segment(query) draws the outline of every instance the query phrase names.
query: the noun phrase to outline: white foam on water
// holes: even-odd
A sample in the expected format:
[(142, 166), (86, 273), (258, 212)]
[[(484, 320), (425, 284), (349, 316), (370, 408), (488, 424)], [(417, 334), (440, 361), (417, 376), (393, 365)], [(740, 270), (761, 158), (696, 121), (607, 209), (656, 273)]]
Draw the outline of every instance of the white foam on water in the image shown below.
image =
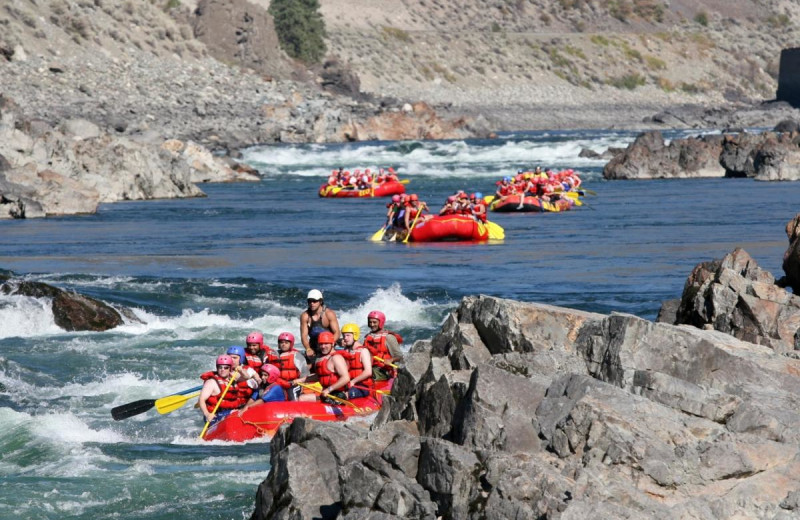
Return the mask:
[(433, 328), (438, 325), (439, 319), (433, 309), (440, 307), (423, 299), (412, 300), (403, 294), (400, 284), (395, 283), (387, 288), (378, 288), (365, 303), (355, 308), (342, 311), (338, 317), (340, 326), (350, 322), (358, 324), (362, 328), (366, 325), (367, 315), (371, 310), (380, 310), (386, 315), (387, 326), (391, 325), (396, 326), (400, 324), (407, 327)]
[(15, 337), (25, 338), (61, 334), (66, 332), (56, 325), (49, 298), (35, 298), (26, 296), (10, 295), (0, 295), (0, 339)]
[(127, 323), (113, 330), (117, 332), (138, 335), (145, 334), (155, 331), (173, 331), (177, 338), (187, 340), (205, 336), (209, 329), (230, 328), (241, 327), (245, 322), (241, 320), (237, 320), (225, 315), (214, 313), (207, 308), (200, 311), (196, 311), (189, 309), (184, 309), (179, 317), (167, 317), (156, 315), (142, 309), (133, 309), (135, 316), (144, 323)]

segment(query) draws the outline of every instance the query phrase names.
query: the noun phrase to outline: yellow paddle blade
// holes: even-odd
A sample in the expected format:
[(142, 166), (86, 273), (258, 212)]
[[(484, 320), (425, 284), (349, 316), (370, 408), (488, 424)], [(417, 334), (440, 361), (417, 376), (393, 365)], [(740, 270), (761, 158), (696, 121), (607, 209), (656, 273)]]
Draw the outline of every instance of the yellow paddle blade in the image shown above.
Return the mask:
[(156, 400), (155, 404), (157, 411), (161, 414), (168, 414), (180, 408), (185, 405), (187, 401), (200, 395), (200, 390), (186, 395), (175, 395), (169, 396)]
[(500, 226), (492, 222), (487, 221), (485, 225), (486, 225), (489, 232), (489, 238), (495, 240), (503, 240), (505, 237), (504, 229)]
[(485, 204), (489, 205), (494, 201), (495, 197), (494, 195), (487, 195), (489, 196), (485, 196), (483, 200), (484, 200)]
[(369, 240), (372, 241), (380, 241), (382, 240), (385, 233), (385, 228), (381, 228), (372, 235)]
[(410, 179), (403, 179), (399, 181), (401, 184), (408, 184), (410, 181)]
[(580, 196), (580, 194), (576, 192), (570, 191), (566, 192), (562, 192), (561, 194), (564, 196), (569, 197), (567, 198), (578, 199)]

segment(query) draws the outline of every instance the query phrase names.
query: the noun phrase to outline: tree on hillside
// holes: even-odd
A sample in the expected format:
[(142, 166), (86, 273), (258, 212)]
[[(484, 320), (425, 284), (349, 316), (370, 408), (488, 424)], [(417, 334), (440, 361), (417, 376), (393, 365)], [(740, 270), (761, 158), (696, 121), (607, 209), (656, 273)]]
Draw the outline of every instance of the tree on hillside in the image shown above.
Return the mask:
[(318, 63), (326, 53), (324, 20), (319, 12), (320, 5), (318, 0), (272, 0), (269, 10), (274, 19), (275, 27), (282, 49), (290, 56), (307, 63)]

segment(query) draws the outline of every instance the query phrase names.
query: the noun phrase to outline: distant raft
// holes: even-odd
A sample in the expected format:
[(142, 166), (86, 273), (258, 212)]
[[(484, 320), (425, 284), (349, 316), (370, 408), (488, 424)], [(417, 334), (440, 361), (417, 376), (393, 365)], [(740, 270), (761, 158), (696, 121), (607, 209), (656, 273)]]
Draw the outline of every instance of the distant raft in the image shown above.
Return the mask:
[(354, 186), (344, 187), (325, 184), (321, 185), (318, 193), (319, 197), (332, 198), (358, 198), (381, 197), (391, 196), (397, 194), (401, 194), (405, 193), (405, 188), (404, 184), (398, 181), (387, 181), (368, 188), (360, 189)]
[(470, 216), (458, 215), (448, 215), (446, 216), (434, 216), (427, 220), (418, 222), (411, 230), (409, 241), (418, 242), (461, 241), (484, 242), (490, 239), (488, 227)]
[(518, 194), (513, 194), (494, 200), (490, 206), (490, 210), (496, 212), (560, 212), (570, 210), (574, 203), (571, 199), (567, 197), (558, 199), (554, 201), (544, 201), (541, 197), (533, 196), (528, 196), (522, 197)]

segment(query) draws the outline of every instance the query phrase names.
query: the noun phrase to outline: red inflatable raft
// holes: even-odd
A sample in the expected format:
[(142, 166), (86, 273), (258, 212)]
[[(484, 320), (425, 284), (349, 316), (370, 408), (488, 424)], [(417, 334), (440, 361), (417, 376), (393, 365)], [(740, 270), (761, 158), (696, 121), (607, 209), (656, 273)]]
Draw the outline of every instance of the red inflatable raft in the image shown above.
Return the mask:
[(479, 242), (489, 240), (489, 232), (486, 225), (469, 216), (459, 215), (448, 215), (446, 216), (434, 216), (427, 220), (418, 222), (412, 229), (409, 241), (420, 242), (451, 241), (472, 241)]
[(561, 198), (551, 202), (542, 200), (541, 198), (534, 196), (527, 196), (522, 199), (522, 203), (520, 204), (521, 195), (515, 194), (504, 197), (493, 202), (490, 207), (491, 210), (497, 212), (560, 212), (570, 210), (573, 204), (568, 198)]
[[(323, 421), (344, 421), (352, 417), (367, 416), (379, 410), (382, 403), (382, 394), (376, 393), (368, 397), (354, 398), (349, 401), (352, 405), (336, 405), (326, 404), (319, 401), (312, 402), (290, 401), (264, 403), (244, 411), (236, 410), (212, 426), (204, 436), (204, 440), (216, 440), (241, 442), (263, 437), (271, 438), (282, 424), (290, 423), (298, 416)], [(392, 380), (376, 382), (376, 389), (386, 391), (391, 390)]]
[(404, 184), (398, 181), (390, 181), (378, 184), (373, 187), (360, 190), (352, 187), (346, 188), (325, 184), (321, 185), (318, 193), (320, 197), (333, 198), (352, 198), (375, 197), (382, 197), (405, 193), (405, 188)]

